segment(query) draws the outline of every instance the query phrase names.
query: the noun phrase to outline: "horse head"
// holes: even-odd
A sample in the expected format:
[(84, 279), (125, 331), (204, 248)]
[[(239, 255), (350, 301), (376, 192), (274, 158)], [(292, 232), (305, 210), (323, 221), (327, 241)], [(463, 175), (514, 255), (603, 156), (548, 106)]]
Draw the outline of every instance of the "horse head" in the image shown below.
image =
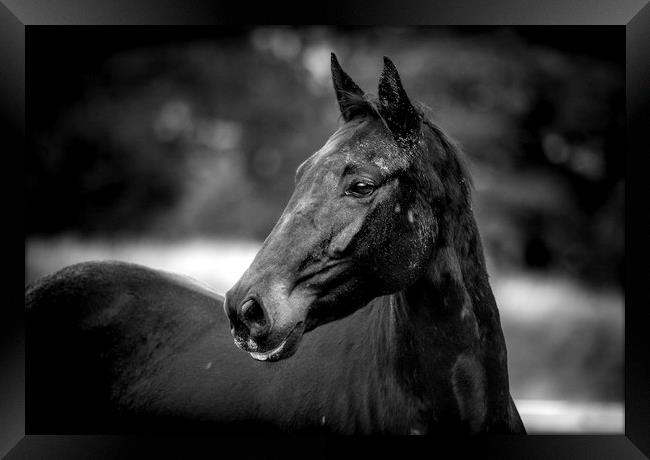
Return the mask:
[(365, 305), (373, 298), (403, 290), (426, 274), (441, 239), (453, 238), (450, 213), (458, 212), (458, 205), (468, 207), (468, 194), (459, 158), (445, 147), (449, 141), (429, 120), (420, 104), (413, 103), (406, 94), (394, 64), (385, 57), (376, 97), (364, 93), (342, 69), (333, 53), (331, 67), (334, 88), (344, 123), (329, 139), (324, 146), (300, 165), (296, 173), (295, 190), (281, 216), (248, 269), (226, 295), (224, 306), (236, 345), (256, 359), (273, 361), (290, 357), (297, 349), (303, 334), (321, 325), (348, 315)]

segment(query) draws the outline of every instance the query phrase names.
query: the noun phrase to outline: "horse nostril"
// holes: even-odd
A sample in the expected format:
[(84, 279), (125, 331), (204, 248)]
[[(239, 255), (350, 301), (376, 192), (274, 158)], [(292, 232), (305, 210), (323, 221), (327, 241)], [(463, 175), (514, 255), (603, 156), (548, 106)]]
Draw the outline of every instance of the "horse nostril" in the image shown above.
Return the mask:
[(249, 329), (251, 335), (262, 335), (267, 328), (267, 320), (263, 309), (260, 304), (253, 299), (249, 299), (243, 303), (240, 308), (240, 318)]

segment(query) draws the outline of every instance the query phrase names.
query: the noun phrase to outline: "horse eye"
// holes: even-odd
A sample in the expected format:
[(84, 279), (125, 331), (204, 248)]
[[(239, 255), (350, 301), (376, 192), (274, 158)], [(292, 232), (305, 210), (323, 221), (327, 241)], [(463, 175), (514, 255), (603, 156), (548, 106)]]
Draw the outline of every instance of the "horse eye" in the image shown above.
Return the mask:
[(346, 195), (352, 195), (358, 197), (363, 197), (368, 196), (374, 192), (375, 188), (374, 184), (368, 182), (360, 181), (352, 183), (346, 192)]

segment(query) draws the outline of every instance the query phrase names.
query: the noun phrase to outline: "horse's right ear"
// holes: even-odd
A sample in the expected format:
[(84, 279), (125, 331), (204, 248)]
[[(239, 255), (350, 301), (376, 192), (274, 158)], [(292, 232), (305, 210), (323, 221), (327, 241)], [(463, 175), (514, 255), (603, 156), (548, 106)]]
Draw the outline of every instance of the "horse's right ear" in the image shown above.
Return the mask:
[(361, 114), (364, 110), (355, 96), (363, 97), (364, 92), (359, 87), (342, 69), (334, 53), (331, 53), (331, 68), (333, 84), (336, 95), (343, 118), (346, 122)]

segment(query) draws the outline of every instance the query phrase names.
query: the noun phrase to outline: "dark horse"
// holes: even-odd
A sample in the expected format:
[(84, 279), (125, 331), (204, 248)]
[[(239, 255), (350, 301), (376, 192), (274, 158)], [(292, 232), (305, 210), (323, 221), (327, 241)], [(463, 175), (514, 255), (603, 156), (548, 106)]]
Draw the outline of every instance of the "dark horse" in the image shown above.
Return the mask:
[(224, 432), (311, 432), (424, 434), (440, 432), (483, 433), (525, 433), (524, 427), (509, 392), (506, 348), (495, 301), (489, 285), (479, 233), (471, 211), (469, 175), (457, 148), (432, 121), (426, 108), (409, 100), (393, 63), (386, 58), (376, 97), (367, 95), (345, 74), (332, 54), (333, 83), (344, 123), (321, 148), (297, 169), (295, 191), (280, 218), (247, 271), (224, 298), (189, 279), (118, 261), (74, 264), (27, 287), (27, 431), (31, 433), (203, 431)]

